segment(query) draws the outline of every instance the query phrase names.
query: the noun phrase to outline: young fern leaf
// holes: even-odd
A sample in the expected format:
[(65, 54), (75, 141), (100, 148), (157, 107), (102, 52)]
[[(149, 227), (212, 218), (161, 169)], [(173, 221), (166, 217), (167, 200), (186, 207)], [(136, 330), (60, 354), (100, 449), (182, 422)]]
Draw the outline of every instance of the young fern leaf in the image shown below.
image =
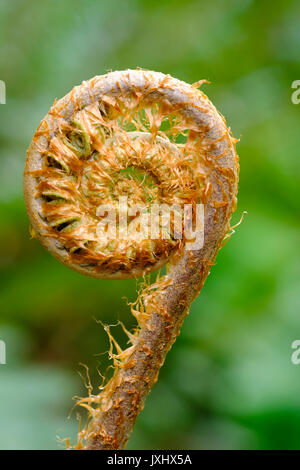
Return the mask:
[[(159, 370), (176, 338), (191, 304), (200, 291), (229, 230), (231, 214), (235, 210), (238, 180), (238, 159), (235, 149), (236, 140), (232, 137), (224, 119), (204, 94), (194, 86), (160, 73), (141, 70), (127, 70), (96, 77), (75, 88), (67, 95), (55, 103), (36, 131), (28, 152), (24, 176), (24, 194), (33, 234), (60, 261), (84, 275), (105, 279), (121, 279), (142, 276), (168, 264), (167, 274), (158, 278), (155, 283), (142, 289), (131, 309), (138, 325), (134, 334), (128, 332), (130, 346), (123, 352), (107, 328), (111, 344), (110, 355), (114, 363), (114, 375), (101, 389), (99, 395), (90, 395), (78, 403), (88, 409), (90, 419), (78, 436), (77, 449), (124, 449), (147, 395), (158, 378)], [(157, 235), (151, 239), (139, 233), (147, 224), (143, 218), (152, 204), (174, 206), (181, 208), (188, 204), (193, 208), (193, 216), (199, 203), (204, 204), (204, 245), (192, 250), (188, 248), (186, 228), (174, 217), (169, 225), (160, 220)], [(116, 211), (116, 225), (120, 230), (123, 214), (117, 201), (122, 197), (126, 197), (129, 209), (137, 206), (141, 209), (135, 214), (124, 213), (128, 229), (117, 237), (109, 230), (99, 230), (99, 224), (105, 225), (99, 206), (112, 206)]]

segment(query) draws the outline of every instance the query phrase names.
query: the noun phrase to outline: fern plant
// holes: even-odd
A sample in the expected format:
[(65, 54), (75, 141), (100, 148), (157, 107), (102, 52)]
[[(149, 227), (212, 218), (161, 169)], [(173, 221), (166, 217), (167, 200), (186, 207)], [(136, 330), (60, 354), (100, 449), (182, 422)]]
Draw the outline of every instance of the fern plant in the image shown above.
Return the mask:
[[(140, 70), (127, 70), (96, 77), (75, 88), (66, 96), (54, 104), (36, 131), (27, 154), (24, 178), (24, 194), (33, 234), (60, 262), (85, 275), (103, 279), (120, 279), (143, 276), (166, 265), (168, 273), (158, 276), (155, 282), (144, 286), (130, 308), (137, 321), (137, 327), (132, 334), (125, 329), (131, 344), (123, 351), (108, 331), (111, 342), (110, 354), (114, 363), (114, 374), (96, 396), (91, 394), (78, 402), (89, 412), (89, 420), (78, 436), (77, 449), (124, 449), (147, 395), (157, 380), (160, 369), (178, 334), (192, 302), (201, 290), (218, 252), (230, 232), (230, 218), (236, 207), (238, 176), (238, 159), (235, 149), (236, 140), (232, 137), (224, 119), (205, 95), (198, 89), (202, 82), (190, 85), (162, 73)], [(192, 208), (190, 223), (194, 223), (198, 204), (204, 205), (204, 244), (194, 249), (188, 249), (189, 239), (186, 227), (175, 214), (169, 224), (158, 218), (158, 233), (152, 238), (146, 237), (144, 231), (149, 219), (145, 218), (150, 207), (165, 205), (181, 208), (187, 205)], [(105, 208), (115, 208), (116, 217), (108, 222)], [(122, 210), (120, 198), (126, 198), (127, 208)], [(141, 208), (136, 212), (129, 213), (135, 207)]]

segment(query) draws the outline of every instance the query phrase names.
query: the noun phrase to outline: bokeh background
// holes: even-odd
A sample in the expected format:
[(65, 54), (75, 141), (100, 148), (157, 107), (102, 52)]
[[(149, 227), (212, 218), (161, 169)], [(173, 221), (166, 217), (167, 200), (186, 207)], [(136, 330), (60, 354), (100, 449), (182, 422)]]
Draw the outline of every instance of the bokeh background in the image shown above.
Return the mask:
[[(167, 0), (0, 0), (0, 77), (7, 85), (7, 104), (0, 106), (0, 337), (7, 344), (7, 365), (0, 365), (0, 449), (51, 449), (64, 446), (57, 439), (75, 435), (78, 427), (71, 397), (85, 394), (82, 363), (88, 365), (95, 388), (101, 381), (96, 369), (103, 373), (109, 365), (107, 356), (108, 340), (97, 319), (107, 324), (116, 324), (119, 319), (129, 328), (135, 326), (124, 298), (135, 299), (135, 281), (101, 281), (85, 278), (61, 265), (44, 250), (37, 241), (30, 239), (22, 191), (22, 176), (26, 150), (37, 126), (53, 102), (82, 81), (111, 70), (140, 67), (164, 72), (191, 83), (203, 79), (211, 80), (202, 89), (226, 117), (235, 136), (241, 139), (238, 148), (241, 166), (238, 209), (232, 220), (237, 223), (244, 210), (249, 213), (220, 254), (202, 292), (193, 305), (174, 348), (169, 353), (158, 382), (149, 396), (128, 445), (128, 449), (300, 449), (300, 367), (291, 363), (291, 343), (300, 337), (299, 292), (299, 135), (300, 107), (291, 103), (291, 83), (300, 77), (300, 3), (296, 0), (231, 0), (227, 1)], [(125, 341), (117, 326), (113, 332), (123, 345)]]

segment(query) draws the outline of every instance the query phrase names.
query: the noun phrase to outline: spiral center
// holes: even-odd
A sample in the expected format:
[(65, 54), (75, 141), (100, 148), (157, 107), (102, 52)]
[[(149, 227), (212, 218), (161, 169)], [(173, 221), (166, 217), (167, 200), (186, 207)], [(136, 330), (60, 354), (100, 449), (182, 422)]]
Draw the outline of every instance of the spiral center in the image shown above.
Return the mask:
[[(106, 106), (105, 111), (95, 103), (75, 113), (71, 123), (62, 122), (56, 136), (51, 140), (48, 151), (45, 155), (45, 174), (38, 187), (43, 202), (42, 207), (43, 215), (58, 246), (67, 251), (73, 263), (106, 273), (124, 272), (129, 274), (133, 269), (150, 270), (162, 259), (167, 259), (173, 250), (181, 244), (180, 240), (175, 237), (175, 225), (172, 221), (167, 224), (160, 219), (154, 238), (149, 236), (149, 221), (147, 217), (153, 205), (161, 205), (170, 206), (174, 204), (182, 206), (187, 202), (193, 201), (199, 192), (199, 187), (191, 170), (191, 156), (178, 145), (171, 141), (166, 134), (153, 126), (155, 109), (145, 111), (141, 118), (140, 109), (119, 111), (111, 106)], [(126, 199), (127, 209), (120, 208), (120, 199)], [(121, 226), (125, 219), (128, 226), (125, 232)], [(145, 116), (148, 116), (148, 127), (146, 127)], [(114, 212), (107, 215), (111, 207)], [(135, 211), (131, 211), (135, 207), (139, 208)]]
[(127, 196), (129, 205), (138, 203), (143, 204), (147, 204), (157, 199), (159, 191), (158, 182), (153, 175), (150, 174), (143, 169), (131, 166), (123, 169), (116, 173), (111, 185), (111, 192), (113, 199), (117, 199), (121, 196)]

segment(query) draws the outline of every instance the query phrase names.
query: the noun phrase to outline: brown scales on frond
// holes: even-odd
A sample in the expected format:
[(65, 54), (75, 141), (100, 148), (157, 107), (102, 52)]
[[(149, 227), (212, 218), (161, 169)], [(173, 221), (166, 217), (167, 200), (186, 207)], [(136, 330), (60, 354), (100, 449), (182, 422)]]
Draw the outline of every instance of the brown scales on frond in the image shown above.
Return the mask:
[[(115, 72), (92, 79), (75, 88), (64, 98), (54, 103), (49, 113), (38, 127), (27, 156), (24, 178), (25, 199), (32, 226), (32, 234), (38, 238), (52, 254), (68, 266), (86, 275), (99, 278), (115, 279), (142, 276), (168, 263), (167, 274), (151, 285), (144, 285), (130, 308), (138, 323), (134, 334), (127, 332), (130, 342), (129, 348), (121, 350), (106, 326), (110, 341), (109, 355), (114, 365), (114, 375), (105, 385), (101, 385), (99, 394), (92, 395), (90, 387), (87, 399), (80, 399), (78, 404), (88, 410), (89, 420), (78, 435), (77, 449), (117, 449), (125, 446), (138, 414), (143, 409), (145, 397), (157, 379), (160, 368), (179, 331), (191, 303), (200, 291), (229, 230), (231, 213), (235, 210), (238, 178), (238, 160), (235, 150), (236, 140), (232, 137), (224, 119), (204, 94), (197, 89), (204, 81), (190, 85), (163, 74), (142, 70)], [(160, 218), (158, 235), (149, 241), (142, 230), (147, 225), (143, 216), (155, 204), (182, 207), (189, 203), (194, 211), (198, 203), (205, 204), (204, 246), (194, 251), (187, 250), (184, 228), (173, 215), (169, 227)], [(99, 212), (99, 207), (115, 207), (117, 228), (121, 227), (122, 212), (119, 203), (121, 197), (127, 197), (128, 208), (141, 207), (134, 215), (127, 211), (125, 216), (129, 229), (125, 236), (117, 237), (108, 230), (98, 230), (106, 223), (105, 212)], [(183, 230), (181, 239), (176, 238), (176, 231)]]

